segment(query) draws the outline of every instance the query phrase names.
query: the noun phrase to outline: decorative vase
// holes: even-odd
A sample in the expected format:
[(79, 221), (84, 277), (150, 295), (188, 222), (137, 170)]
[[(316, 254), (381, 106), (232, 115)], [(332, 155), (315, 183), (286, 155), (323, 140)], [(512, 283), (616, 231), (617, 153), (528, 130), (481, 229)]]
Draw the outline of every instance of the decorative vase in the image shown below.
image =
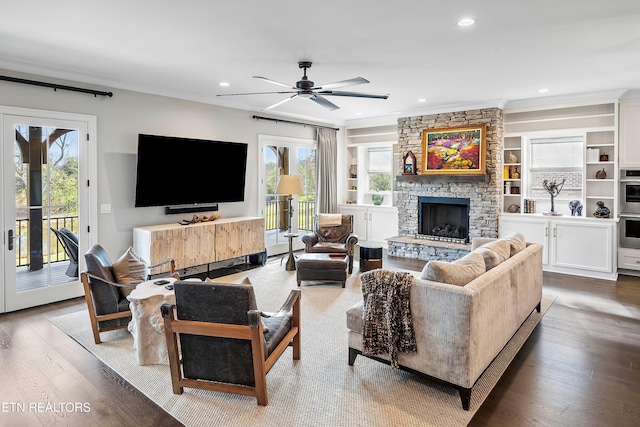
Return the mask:
[(381, 205), (384, 199), (384, 195), (380, 194), (372, 194), (372, 200), (373, 204), (378, 206)]
[(607, 175), (605, 169), (603, 168), (602, 170), (598, 170), (595, 175), (596, 179), (605, 179)]

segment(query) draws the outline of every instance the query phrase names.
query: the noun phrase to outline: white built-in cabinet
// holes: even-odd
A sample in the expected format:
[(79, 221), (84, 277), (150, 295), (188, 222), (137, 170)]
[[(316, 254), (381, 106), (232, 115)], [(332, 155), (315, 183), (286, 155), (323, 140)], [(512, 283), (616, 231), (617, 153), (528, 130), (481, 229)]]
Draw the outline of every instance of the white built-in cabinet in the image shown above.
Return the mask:
[(528, 242), (537, 243), (543, 245), (543, 270), (613, 280), (617, 278), (617, 257), (616, 219), (604, 219), (566, 216), (552, 217), (539, 214), (515, 215), (501, 214), (499, 218), (499, 233), (500, 237), (516, 232), (522, 233)]
[(620, 168), (624, 169), (633, 168), (640, 168), (640, 98), (633, 100), (624, 100), (620, 102), (620, 118), (619, 135), (620, 141), (619, 164)]
[(344, 215), (353, 215), (354, 221), (354, 233), (358, 235), (358, 239), (359, 243), (372, 243), (379, 244), (386, 248), (387, 242), (386, 238), (397, 236), (398, 232), (398, 207), (388, 206), (357, 205), (351, 204), (344, 204), (339, 206), (340, 212)]

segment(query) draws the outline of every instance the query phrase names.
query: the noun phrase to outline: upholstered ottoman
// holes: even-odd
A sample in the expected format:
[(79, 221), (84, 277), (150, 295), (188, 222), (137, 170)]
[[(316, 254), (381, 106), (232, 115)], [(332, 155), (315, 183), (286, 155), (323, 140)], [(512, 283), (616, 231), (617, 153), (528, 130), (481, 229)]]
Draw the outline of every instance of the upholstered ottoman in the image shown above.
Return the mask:
[(347, 278), (348, 258), (347, 254), (311, 253), (306, 253), (298, 257), (297, 262), (297, 283), (299, 287), (302, 280), (329, 281), (341, 282), (343, 289)]

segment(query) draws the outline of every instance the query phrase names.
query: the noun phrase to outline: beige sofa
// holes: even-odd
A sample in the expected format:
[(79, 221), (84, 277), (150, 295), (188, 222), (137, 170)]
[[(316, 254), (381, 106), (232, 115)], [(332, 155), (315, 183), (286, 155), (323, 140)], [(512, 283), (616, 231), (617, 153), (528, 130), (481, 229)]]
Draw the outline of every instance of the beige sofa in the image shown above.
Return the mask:
[[(525, 242), (521, 234), (515, 233), (500, 239), (473, 239), (471, 254), (453, 262), (429, 261), (425, 266), (420, 277), (414, 279), (410, 292), (410, 308), (417, 352), (398, 353), (398, 363), (401, 368), (446, 382), (458, 388), (464, 409), (469, 410), (472, 387), (481, 375), (535, 308), (539, 313), (542, 294), (542, 245)], [(349, 354), (349, 365), (353, 365), (358, 354), (363, 355), (363, 302), (359, 302), (347, 311)], [(390, 361), (389, 354), (367, 355), (383, 362)]]

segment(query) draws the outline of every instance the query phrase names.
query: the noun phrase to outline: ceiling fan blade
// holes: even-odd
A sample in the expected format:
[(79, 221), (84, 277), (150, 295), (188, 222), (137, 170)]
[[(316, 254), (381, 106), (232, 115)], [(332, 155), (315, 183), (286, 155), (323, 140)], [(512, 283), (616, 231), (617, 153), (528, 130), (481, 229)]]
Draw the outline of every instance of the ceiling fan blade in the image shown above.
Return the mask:
[(312, 88), (313, 90), (317, 90), (321, 89), (326, 90), (330, 90), (338, 88), (343, 87), (362, 84), (369, 83), (369, 81), (361, 77), (357, 77), (351, 79), (325, 84)]
[(277, 85), (293, 89), (297, 89), (296, 88), (290, 85), (273, 80), (265, 77), (257, 76), (253, 76), (253, 78), (260, 79), (267, 82)]
[(356, 97), (365, 98), (382, 99), (386, 99), (390, 96), (387, 94), (379, 94), (361, 93), (357, 92), (339, 91), (321, 91), (317, 94), (328, 96), (333, 96)]
[(334, 110), (339, 109), (339, 107), (331, 102), (325, 98), (316, 94), (315, 94), (308, 98), (329, 110), (333, 111)]
[(289, 101), (298, 96), (298, 94), (297, 93), (292, 96), (288, 98), (286, 98), (270, 106), (263, 109), (263, 111), (269, 110), (279, 106)]
[(246, 93), (242, 93), (222, 94), (218, 94), (215, 96), (233, 96), (252, 95), (273, 94), (283, 94), (296, 93), (296, 95), (298, 91), (276, 91), (272, 92), (262, 92)]

